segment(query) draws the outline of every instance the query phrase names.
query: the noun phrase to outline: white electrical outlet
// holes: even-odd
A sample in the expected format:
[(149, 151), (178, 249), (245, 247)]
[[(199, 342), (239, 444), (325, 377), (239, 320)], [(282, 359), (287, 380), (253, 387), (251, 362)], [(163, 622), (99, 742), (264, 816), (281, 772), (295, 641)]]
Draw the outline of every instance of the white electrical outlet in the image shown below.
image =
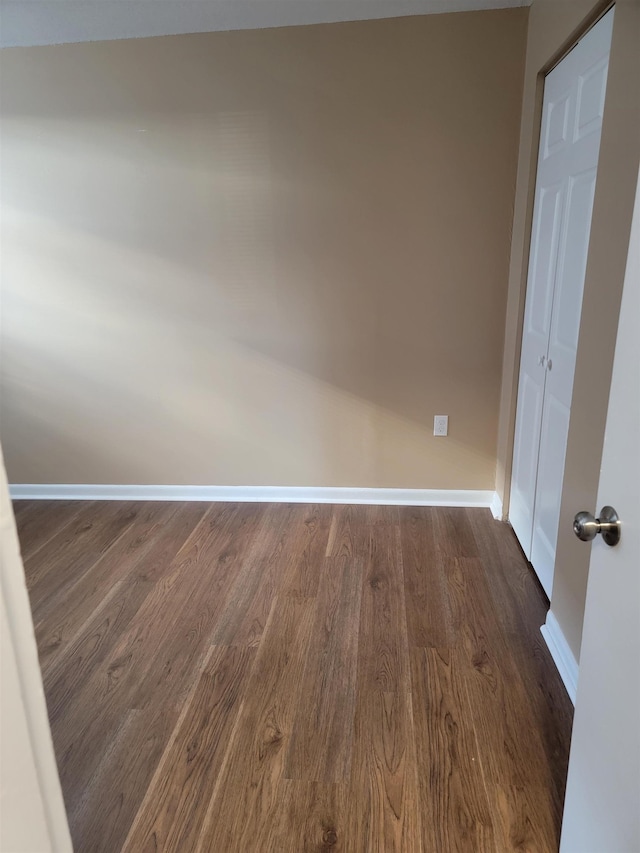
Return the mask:
[(434, 430), (433, 432), (434, 436), (447, 436), (448, 432), (448, 415), (435, 415), (434, 418)]

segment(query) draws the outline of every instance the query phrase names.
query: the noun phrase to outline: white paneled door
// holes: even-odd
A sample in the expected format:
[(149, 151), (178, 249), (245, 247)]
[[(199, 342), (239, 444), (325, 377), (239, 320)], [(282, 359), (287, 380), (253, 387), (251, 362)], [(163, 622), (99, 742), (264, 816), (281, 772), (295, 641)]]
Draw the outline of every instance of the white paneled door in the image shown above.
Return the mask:
[(640, 445), (640, 182), (639, 178), (614, 360), (597, 504), (575, 508), (597, 514), (604, 505), (613, 505), (621, 520), (621, 540), (616, 547), (608, 547), (599, 535), (589, 546), (591, 551), (580, 665), (561, 843), (561, 853), (589, 853), (593, 851), (640, 852), (640, 595)]
[(596, 176), (614, 10), (612, 9), (586, 34), (576, 46), (546, 77), (544, 96), (521, 357), (509, 519), (548, 596), (551, 597), (560, 506), (573, 383)]

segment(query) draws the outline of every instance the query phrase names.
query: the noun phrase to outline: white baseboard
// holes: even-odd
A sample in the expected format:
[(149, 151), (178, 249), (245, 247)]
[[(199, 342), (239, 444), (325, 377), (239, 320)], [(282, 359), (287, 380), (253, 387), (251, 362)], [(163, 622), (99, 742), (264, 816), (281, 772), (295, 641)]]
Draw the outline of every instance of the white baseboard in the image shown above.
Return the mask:
[(578, 664), (568, 644), (553, 611), (548, 611), (545, 624), (540, 629), (572, 702), (575, 706), (579, 668)]
[(43, 484), (17, 484), (10, 486), (11, 498), (15, 500), (27, 499), (104, 500), (154, 500), (199, 501), (317, 503), (433, 506), (490, 507), (496, 493), (488, 490), (453, 490), (362, 488), (242, 486), (127, 485)]
[(502, 501), (497, 492), (494, 492), (491, 500), (490, 507), (494, 519), (501, 521), (503, 520), (503, 506)]

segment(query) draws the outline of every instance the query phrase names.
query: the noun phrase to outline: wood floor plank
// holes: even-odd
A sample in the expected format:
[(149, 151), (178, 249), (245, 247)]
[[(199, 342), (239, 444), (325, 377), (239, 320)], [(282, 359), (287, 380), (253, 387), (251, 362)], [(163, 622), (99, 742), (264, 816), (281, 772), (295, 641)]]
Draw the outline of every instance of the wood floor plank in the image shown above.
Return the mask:
[(295, 715), (299, 703), (305, 702), (300, 689), (315, 616), (315, 600), (288, 596), (274, 600), (268, 622), (260, 644), (246, 696), (210, 806), (200, 840), (203, 849), (226, 851), (230, 853), (255, 849), (255, 843), (278, 801), (278, 787), (283, 775), (286, 751), (290, 742)]
[[(181, 542), (179, 527), (169, 521), (180, 509), (179, 505), (155, 501), (141, 508), (136, 524), (132, 524), (114, 544), (86, 571), (77, 575), (75, 582), (59, 588), (38, 608), (39, 618), (35, 626), (41, 666), (45, 675), (64, 654), (78, 627), (85, 625), (108, 600), (110, 591), (131, 573), (132, 566), (141, 564), (150, 550), (160, 554), (174, 542)], [(184, 506), (179, 514), (187, 528), (187, 536), (196, 519), (198, 507), (194, 511), (185, 511)], [(200, 516), (205, 511), (200, 507)]]
[(484, 771), (498, 849), (537, 851), (556, 848), (559, 841), (560, 817), (550, 764), (550, 757), (535, 726), (527, 692), (517, 673), (509, 665), (510, 661), (492, 659), (487, 655), (482, 666), (474, 665), (465, 684), (473, 714), (477, 737), (478, 752)]
[(357, 682), (358, 640), (363, 570), (362, 560), (344, 555), (340, 558), (325, 558), (317, 600), (315, 620), (301, 688), (304, 699), (297, 711), (284, 765), (284, 777), (291, 779), (329, 783), (345, 781), (349, 775), (353, 742), (353, 727)]
[(179, 704), (169, 700), (161, 707), (127, 710), (123, 714), (124, 724), (118, 727), (103, 749), (98, 763), (86, 786), (74, 795), (75, 807), (69, 812), (75, 853), (114, 853), (121, 849), (144, 792), (149, 786), (155, 770), (174, 730), (179, 714)]
[[(124, 741), (132, 736), (136, 737), (137, 747), (146, 754), (147, 740), (140, 731), (140, 712), (135, 710), (124, 710), (119, 724), (102, 753), (100, 761), (89, 780), (79, 795), (72, 798), (66, 796), (65, 800), (72, 840), (74, 853), (89, 853), (94, 850), (117, 850), (117, 838), (119, 822), (119, 811), (124, 803), (123, 793), (139, 782), (135, 779), (131, 780), (119, 770), (119, 756)], [(105, 831), (97, 834), (92, 831), (91, 824), (104, 822), (106, 811), (108, 819)], [(158, 733), (152, 733), (151, 738), (155, 737)], [(112, 812), (114, 800), (116, 805)], [(165, 715), (165, 719), (169, 719), (169, 715)]]
[(306, 506), (303, 511), (303, 519), (304, 529), (301, 533), (301, 538), (294, 552), (288, 555), (288, 563), (284, 568), (284, 575), (281, 579), (279, 587), (282, 593), (302, 597), (311, 597), (317, 595), (322, 574), (321, 569), (326, 551), (329, 534), (333, 516), (333, 506), (326, 504)]
[(548, 607), (548, 600), (524, 557), (513, 531), (509, 525), (493, 520), (489, 510), (466, 510), (467, 520), (476, 541), (478, 559), (482, 561), (485, 577), (495, 604), (499, 623), (506, 632), (518, 634), (525, 630), (531, 638), (532, 633), (538, 634), (539, 625), (543, 625)]
[(371, 520), (371, 508), (364, 505), (341, 505), (333, 507), (333, 514), (325, 556), (332, 557), (348, 556), (349, 557), (366, 558), (369, 552), (371, 536), (370, 524)]
[[(132, 709), (140, 711), (136, 724), (122, 741), (117, 751), (117, 761), (101, 771), (102, 785), (106, 790), (99, 808), (83, 809), (84, 823), (78, 814), (75, 823), (83, 825), (82, 834), (93, 838), (116, 837), (110, 823), (117, 816), (117, 850), (123, 842), (186, 699), (190, 692), (209, 643), (215, 614), (221, 607), (219, 592), (222, 575), (232, 570), (233, 560), (242, 556), (252, 537), (237, 535), (258, 522), (260, 507), (247, 505), (216, 505), (210, 509), (180, 550), (165, 575), (159, 578), (132, 621), (119, 646), (115, 647), (81, 693), (98, 693), (100, 713), (79, 731), (69, 728), (69, 716), (73, 720), (75, 708), (71, 708), (57, 728), (64, 728), (55, 745), (69, 744), (60, 762), (61, 779), (65, 796), (75, 801), (102, 766), (102, 756), (112, 737), (116, 736), (122, 715)], [(118, 790), (118, 779), (128, 786), (125, 791)], [(140, 582), (147, 583), (148, 572), (143, 572)]]
[(444, 648), (451, 645), (454, 640), (446, 594), (446, 587), (436, 544), (436, 508), (399, 507), (403, 569), (404, 573), (406, 615), (409, 646)]
[(267, 510), (261, 528), (257, 534), (257, 547), (249, 553), (229, 592), (228, 604), (213, 635), (213, 643), (219, 645), (259, 645), (275, 596), (290, 589), (299, 571), (300, 563), (312, 554), (318, 555), (317, 527), (318, 507), (296, 504), (270, 506)]
[[(75, 796), (99, 761), (106, 742), (116, 729), (123, 708), (145, 708), (164, 696), (170, 696), (176, 702), (180, 693), (191, 688), (190, 679), (210, 638), (214, 614), (221, 606), (215, 576), (207, 572), (207, 567), (217, 567), (223, 574), (231, 570), (223, 557), (233, 537), (234, 524), (248, 513), (244, 506), (214, 505), (182, 547), (163, 576), (158, 579), (116, 644), (77, 693), (58, 724), (56, 747), (61, 751), (60, 774), (65, 795)], [(100, 713), (87, 720), (82, 710), (86, 702), (97, 702)]]
[(470, 668), (463, 653), (452, 649), (429, 649), (411, 649), (415, 726), (420, 786), (420, 810), (422, 817), (424, 851), (496, 851), (492, 814), (476, 742), (472, 708), (464, 686)]
[(299, 853), (304, 850), (321, 853), (358, 853), (348, 837), (349, 826), (347, 785), (283, 779), (278, 783), (270, 818), (259, 827), (260, 834), (255, 840), (251, 849), (258, 851), (278, 851), (284, 853)]
[(211, 647), (211, 653), (191, 695), (186, 702), (172, 738), (155, 773), (123, 848), (131, 853), (180, 850), (186, 852), (195, 850), (207, 809), (228, 744), (228, 740), (243, 696), (255, 653), (255, 648)]
[(75, 501), (49, 500), (51, 501), (16, 501), (13, 505), (19, 509), (16, 515), (16, 522), (23, 561), (29, 559), (55, 535), (59, 533), (69, 524), (73, 521), (86, 506), (85, 502)]
[(362, 608), (359, 635), (358, 660), (358, 682), (361, 689), (385, 692), (407, 692), (410, 688), (403, 563), (399, 519), (396, 507), (371, 507), (371, 543), (363, 580)]
[[(558, 831), (563, 781), (557, 777), (558, 755), (554, 746), (550, 750), (537, 719), (536, 698), (525, 685), (516, 655), (517, 644), (512, 636), (500, 630), (500, 621), (490, 595), (490, 585), (479, 559), (451, 558), (445, 561), (453, 599), (451, 606), (459, 649), (464, 652), (468, 665), (467, 689), (472, 691), (474, 707), (492, 707), (491, 716), (497, 715), (491, 733), (494, 737), (488, 767), (493, 768), (492, 778), (509, 779), (504, 767), (496, 769), (494, 752), (507, 750), (528, 768), (526, 775), (507, 783), (502, 795), (501, 808), (503, 837), (500, 843), (507, 844), (517, 837), (525, 838), (526, 843), (539, 843), (544, 836)], [(542, 810), (553, 814), (553, 819), (539, 836), (529, 836), (518, 827), (521, 813), (528, 814), (531, 802), (538, 800), (538, 794), (529, 800), (530, 791), (549, 791), (551, 808)], [(528, 730), (527, 737), (518, 742), (516, 730)], [(479, 736), (483, 744), (487, 743), (487, 732)]]
[[(230, 504), (209, 514), (200, 526), (200, 535), (192, 537), (175, 559), (175, 569), (178, 587), (182, 589), (183, 583), (180, 579), (186, 572), (193, 591), (183, 599), (178, 595), (165, 596), (164, 621), (170, 626), (156, 642), (156, 665), (149, 667), (139, 683), (134, 702), (142, 705), (149, 701), (147, 696), (162, 695), (182, 672), (187, 676), (200, 649), (212, 644), (219, 624), (229, 609), (228, 597), (233, 584), (250, 552), (264, 515), (264, 509), (260, 504)], [(147, 616), (141, 613), (141, 622)]]
[(487, 638), (493, 638), (502, 642), (503, 636), (486, 580), (482, 563), (478, 558), (458, 557), (440, 557), (440, 563), (445, 585), (447, 603), (454, 640), (450, 647), (466, 647), (471, 656), (482, 651)]
[(46, 560), (35, 560), (39, 552), (24, 562), (31, 605), (36, 614), (52, 595), (63, 595), (65, 590), (77, 582), (78, 576), (91, 568), (133, 523), (140, 509), (135, 502), (122, 503), (114, 501), (100, 507), (94, 505), (80, 511), (74, 520), (48, 541), (46, 548), (48, 556)]
[(371, 507), (369, 515), (371, 523), (371, 538), (366, 570), (364, 574), (358, 650), (358, 688), (352, 766), (349, 795), (349, 820), (347, 842), (352, 850), (389, 851), (422, 851), (420, 827), (421, 819), (418, 809), (418, 782), (409, 662), (399, 513), (395, 508)]
[(573, 720), (573, 706), (566, 691), (558, 688), (558, 674), (539, 629), (545, 621), (549, 603), (531, 569), (527, 564), (511, 527), (507, 524), (493, 521), (488, 510), (467, 511), (469, 522), (474, 534), (483, 568), (483, 574), (494, 605), (493, 611), (502, 628), (508, 647), (508, 654), (525, 685), (533, 718), (551, 759), (550, 764), (554, 779), (555, 809), (561, 814), (568, 768), (569, 750)]
[(12, 506), (13, 512), (17, 522), (19, 516), (27, 509), (33, 506), (43, 502), (30, 499), (12, 499)]
[[(130, 627), (136, 614), (160, 577), (169, 569), (176, 554), (207, 511), (206, 506), (195, 504), (183, 504), (165, 522), (150, 546), (130, 563), (117, 564), (109, 591), (103, 591), (103, 574), (108, 567), (101, 561), (81, 579), (70, 595), (70, 605), (77, 601), (77, 606), (71, 610), (59, 607), (42, 624), (37, 636), (46, 690), (50, 720), (54, 723), (67, 713), (68, 705), (77, 697)], [(41, 643), (48, 636), (61, 639), (54, 649)], [(96, 604), (95, 610), (84, 619), (83, 606), (91, 607), (92, 602)], [(87, 598), (73, 595), (77, 591), (86, 593)], [(65, 629), (70, 635), (65, 643)], [(121, 574), (122, 566), (129, 570)], [(102, 590), (102, 599), (96, 602)], [(98, 590), (93, 587), (94, 580)]]
[(471, 527), (466, 509), (459, 507), (435, 507), (434, 511), (435, 535), (435, 545), (438, 552), (448, 557), (473, 558), (478, 556), (478, 546)]
[[(90, 697), (104, 665), (145, 600), (153, 589), (153, 584), (122, 581), (113, 585), (102, 609), (79, 633), (64, 658), (44, 674), (44, 679), (49, 717), (57, 750), (72, 748), (72, 743), (92, 721), (84, 716), (84, 703)], [(98, 728), (104, 724), (103, 715), (106, 709), (99, 707), (94, 725)], [(67, 763), (64, 755), (59, 752), (59, 768), (63, 776), (61, 761)], [(129, 707), (125, 701), (121, 707)], [(70, 722), (75, 721), (76, 729)], [(121, 710), (116, 708), (114, 714)]]
[(411, 693), (407, 692), (392, 693), (375, 690), (359, 690), (354, 729), (354, 743), (349, 798), (349, 820), (348, 837), (350, 849), (371, 851), (371, 853), (413, 852), (422, 850), (418, 785), (418, 768), (416, 762)]

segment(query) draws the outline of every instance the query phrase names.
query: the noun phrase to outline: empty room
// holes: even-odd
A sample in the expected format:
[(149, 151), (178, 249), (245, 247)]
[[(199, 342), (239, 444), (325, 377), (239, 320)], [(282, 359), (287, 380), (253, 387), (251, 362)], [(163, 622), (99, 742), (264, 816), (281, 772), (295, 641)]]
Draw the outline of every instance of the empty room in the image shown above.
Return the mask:
[(0, 7), (0, 515), (2, 630), (0, 853), (156, 851), (216, 853), (527, 851), (534, 853), (640, 853), (640, 0), (34, 0), (2, 0)]

